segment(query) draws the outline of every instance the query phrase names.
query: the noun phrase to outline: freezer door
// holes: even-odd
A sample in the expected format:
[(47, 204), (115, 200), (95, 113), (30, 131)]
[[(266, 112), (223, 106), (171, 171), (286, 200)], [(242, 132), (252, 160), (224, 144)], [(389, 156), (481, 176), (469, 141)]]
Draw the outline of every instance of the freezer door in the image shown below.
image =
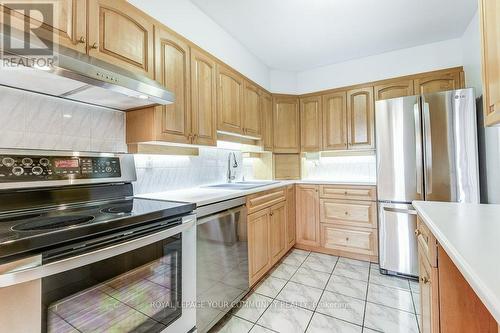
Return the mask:
[(458, 90), (424, 95), (422, 99), (422, 113), (424, 138), (425, 186), (425, 200), (432, 201), (445, 201), (479, 203), (479, 178), (475, 98), (473, 89)]
[(412, 96), (379, 101), (376, 104), (376, 132), (378, 197), (380, 201), (407, 202), (423, 199), (423, 179), (422, 134), (420, 104), (420, 96)]
[(412, 276), (418, 276), (418, 267), (417, 240), (415, 234), (417, 215), (411, 204), (393, 204), (379, 203), (379, 260), (380, 268), (389, 272)]

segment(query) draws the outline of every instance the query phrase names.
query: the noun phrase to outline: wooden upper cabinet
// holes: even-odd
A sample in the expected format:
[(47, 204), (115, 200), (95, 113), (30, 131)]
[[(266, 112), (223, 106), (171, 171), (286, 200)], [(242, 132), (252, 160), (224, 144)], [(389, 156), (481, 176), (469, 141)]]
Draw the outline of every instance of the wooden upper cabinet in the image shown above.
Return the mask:
[(52, 22), (47, 22), (47, 17), (43, 17), (39, 11), (33, 11), (32, 17), (26, 16), (30, 14), (15, 8), (13, 3), (5, 2), (0, 6), (0, 12), (7, 10), (14, 9), (9, 16), (10, 20), (10, 26), (24, 32), (24, 21), (29, 20), (33, 26), (40, 26), (41, 29), (36, 33), (49, 40), (53, 40), (57, 44), (85, 53), (86, 52), (87, 28), (87, 2), (79, 0), (54, 0), (49, 3), (53, 5), (53, 18)]
[(279, 96), (274, 98), (273, 107), (273, 152), (278, 153), (300, 153), (300, 126), (299, 105), (298, 98), (294, 97), (283, 97)]
[(114, 64), (127, 70), (145, 75), (150, 78), (154, 78), (154, 27), (152, 19), (132, 5), (125, 1), (107, 0), (89, 0), (88, 17), (88, 51), (89, 55), (107, 62)]
[(243, 79), (240, 75), (226, 67), (221, 65), (217, 65), (218, 70), (217, 79), (218, 77), (217, 97), (218, 104), (217, 107), (217, 114), (218, 130), (231, 133), (239, 134), (243, 134), (243, 128), (242, 111), (244, 95), (244, 84)]
[(419, 77), (414, 80), (414, 90), (416, 94), (425, 94), (438, 92), (459, 89), (464, 88), (464, 84), (463, 79), (464, 79), (464, 75), (462, 71), (457, 69), (451, 69), (453, 70), (435, 72), (430, 74), (426, 76)]
[(500, 3), (496, 0), (480, 0), (480, 12), (482, 39), (482, 65), (484, 113), (486, 126), (496, 125), (500, 123)]
[(320, 96), (316, 96), (312, 97), (304, 98), (300, 100), (300, 117), (301, 139), (301, 151), (306, 152), (317, 152), (321, 150), (322, 146), (322, 102)]
[(412, 79), (406, 79), (402, 80), (380, 84), (374, 87), (375, 99), (376, 101), (414, 95), (414, 84)]
[(348, 125), (348, 141), (349, 149), (371, 149), (375, 148), (374, 135), (374, 110), (373, 87), (366, 87), (347, 91), (347, 110), (349, 127)]
[(196, 48), (191, 48), (191, 116), (193, 140), (193, 144), (215, 146), (217, 142), (217, 137), (216, 108), (217, 104), (216, 100), (217, 94), (217, 72), (215, 60)]
[(155, 43), (156, 57), (156, 70), (155, 79), (170, 91), (175, 94), (175, 103), (157, 107), (158, 114), (157, 119), (161, 121), (157, 123), (159, 135), (162, 141), (185, 143), (191, 143), (190, 72), (190, 56), (189, 45), (184, 41), (175, 36), (167, 30), (156, 28), (155, 33), (156, 39)]
[(273, 105), (272, 98), (271, 94), (265, 92), (261, 92), (260, 98), (261, 106), (261, 110), (262, 126), (261, 124), (263, 146), (266, 151), (273, 151)]
[(296, 185), (296, 243), (299, 244), (309, 246), (320, 246), (320, 232), (319, 209), (319, 200), (318, 185)]
[(245, 135), (254, 137), (255, 138), (261, 138), (261, 113), (260, 92), (259, 88), (247, 81), (245, 81), (244, 88), (244, 95), (243, 122), (243, 131)]
[(348, 148), (347, 141), (347, 101), (346, 92), (337, 92), (329, 94), (323, 96), (322, 105), (322, 129), (323, 127), (322, 136), (323, 143), (322, 141), (323, 150), (345, 150)]

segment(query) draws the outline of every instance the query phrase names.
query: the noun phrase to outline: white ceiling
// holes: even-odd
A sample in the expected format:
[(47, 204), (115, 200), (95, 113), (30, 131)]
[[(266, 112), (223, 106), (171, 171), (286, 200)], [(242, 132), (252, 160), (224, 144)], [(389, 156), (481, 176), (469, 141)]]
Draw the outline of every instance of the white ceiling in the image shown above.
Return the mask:
[(291, 71), (302, 71), (326, 65), (400, 49), (462, 36), (477, 7), (477, 0), (190, 0), (198, 7), (272, 69)]

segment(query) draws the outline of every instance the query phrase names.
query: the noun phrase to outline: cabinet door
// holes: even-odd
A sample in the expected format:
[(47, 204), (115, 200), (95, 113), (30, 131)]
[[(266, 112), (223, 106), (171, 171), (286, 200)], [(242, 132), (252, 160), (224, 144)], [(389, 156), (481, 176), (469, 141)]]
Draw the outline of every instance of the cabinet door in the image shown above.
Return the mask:
[(485, 126), (495, 125), (500, 123), (500, 3), (496, 0), (480, 0), (480, 12), (482, 39), (482, 71), (483, 81)]
[(270, 249), (271, 265), (273, 265), (280, 260), (286, 251), (286, 225), (287, 221), (286, 202), (281, 203), (271, 207), (270, 218)]
[(286, 202), (287, 208), (286, 238), (287, 246), (287, 250), (293, 247), (295, 243), (296, 237), (296, 212), (295, 187), (296, 186), (292, 185), (287, 187), (287, 198)]
[(373, 87), (367, 87), (365, 88), (355, 89), (347, 92), (347, 104), (349, 128), (349, 136), (348, 149), (371, 149), (375, 148), (374, 137), (374, 110)]
[[(54, 0), (49, 3), (53, 5), (52, 11), (53, 17), (51, 21), (46, 14), (45, 17), (41, 12), (37, 10), (37, 4), (33, 3), (30, 13), (22, 10), (13, 3), (6, 2), (0, 5), (0, 12), (13, 9), (10, 13), (9, 17), (10, 21), (10, 26), (24, 32), (24, 21), (28, 19), (32, 26), (36, 27), (40, 27), (37, 31), (37, 35), (49, 40), (53, 40), (57, 44), (85, 53), (86, 52), (87, 26), (86, 22), (87, 16), (86, 1), (76, 0)], [(26, 5), (22, 1), (22, 5)]]
[(421, 253), (419, 247), (419, 270), (420, 292), (420, 305), (421, 309), (420, 326), (422, 333), (439, 333), (439, 312), (438, 279), (437, 268), (432, 268), (425, 257)]
[(375, 99), (376, 101), (414, 95), (414, 89), (413, 80), (409, 79), (405, 79), (407, 80), (402, 80), (378, 85), (374, 87), (375, 91)]
[(296, 188), (296, 217), (297, 221), (296, 226), (296, 243), (299, 244), (311, 246), (319, 246), (320, 244), (319, 204), (319, 200), (318, 185), (298, 185)]
[(200, 145), (206, 145), (215, 146), (217, 141), (216, 125), (216, 91), (217, 81), (216, 64), (215, 60), (204, 53), (195, 48), (191, 48), (191, 99), (192, 101), (191, 108), (193, 143)]
[(260, 96), (260, 92), (258, 87), (246, 81), (245, 80), (244, 93), (244, 101), (243, 124), (243, 131), (245, 135), (257, 138), (261, 138), (261, 111)]
[(264, 150), (269, 151), (273, 151), (273, 114), (272, 107), (273, 109), (272, 96), (266, 93), (262, 93), (260, 97), (261, 102), (262, 124), (262, 138)]
[(271, 265), (270, 254), (270, 231), (269, 229), (270, 209), (265, 209), (258, 212), (248, 215), (248, 241), (249, 263), (249, 273), (250, 285), (252, 285), (262, 277), (267, 272)]
[(190, 90), (190, 60), (189, 45), (184, 41), (175, 36), (167, 30), (156, 28), (155, 33), (156, 39), (155, 43), (156, 57), (156, 70), (155, 79), (170, 91), (175, 94), (175, 103), (169, 105), (157, 106), (157, 116), (158, 136), (162, 141), (182, 143), (191, 143), (191, 123)]
[(414, 79), (415, 94), (425, 94), (438, 92), (451, 90), (460, 89), (464, 87), (461, 76), (463, 72), (456, 70), (451, 71), (434, 73), (427, 76), (422, 77)]
[(323, 127), (323, 150), (347, 150), (347, 103), (346, 92), (336, 92), (338, 93), (333, 93), (323, 96), (322, 106), (323, 112), (322, 129)]
[(154, 78), (154, 29), (153, 20), (148, 16), (126, 1), (106, 0), (89, 0), (88, 30), (89, 36), (88, 51), (89, 55), (121, 67), (127, 70), (141, 74), (151, 78)]
[(278, 153), (300, 153), (300, 123), (298, 99), (294, 97), (278, 97), (274, 99), (273, 106), (273, 152)]
[(305, 98), (300, 100), (300, 117), (301, 139), (301, 151), (306, 152), (317, 152), (321, 150), (322, 142), (322, 129), (321, 98), (319, 95), (314, 97)]
[(243, 78), (239, 75), (226, 67), (219, 65), (218, 68), (218, 87), (217, 94), (218, 104), (217, 108), (218, 130), (231, 133), (239, 134), (243, 134), (242, 108), (243, 104), (244, 94)]

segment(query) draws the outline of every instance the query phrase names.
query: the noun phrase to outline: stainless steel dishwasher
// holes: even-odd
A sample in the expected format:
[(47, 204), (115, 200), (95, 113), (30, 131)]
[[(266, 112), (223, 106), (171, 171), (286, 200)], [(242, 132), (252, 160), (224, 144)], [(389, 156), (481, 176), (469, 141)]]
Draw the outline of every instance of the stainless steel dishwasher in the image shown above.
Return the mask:
[(246, 210), (245, 203), (247, 199), (243, 197), (199, 207), (196, 211), (197, 217), (197, 332), (206, 332), (214, 325), (235, 305), (248, 293), (249, 289), (248, 254)]

